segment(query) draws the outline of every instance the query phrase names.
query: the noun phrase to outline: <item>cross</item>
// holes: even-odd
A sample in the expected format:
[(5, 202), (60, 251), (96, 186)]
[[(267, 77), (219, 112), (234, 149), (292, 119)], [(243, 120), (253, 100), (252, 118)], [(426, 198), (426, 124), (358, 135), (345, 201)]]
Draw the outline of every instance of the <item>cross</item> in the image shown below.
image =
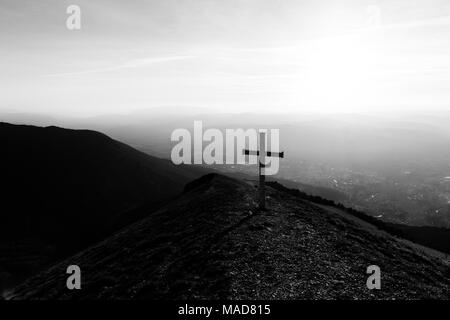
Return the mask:
[(265, 210), (265, 172), (262, 170), (265, 166), (265, 162), (266, 156), (271, 157), (275, 157), (284, 158), (284, 152), (276, 152), (266, 151), (266, 132), (259, 132), (259, 151), (255, 151), (246, 149), (243, 149), (244, 155), (258, 156), (259, 170), (259, 207), (261, 210)]

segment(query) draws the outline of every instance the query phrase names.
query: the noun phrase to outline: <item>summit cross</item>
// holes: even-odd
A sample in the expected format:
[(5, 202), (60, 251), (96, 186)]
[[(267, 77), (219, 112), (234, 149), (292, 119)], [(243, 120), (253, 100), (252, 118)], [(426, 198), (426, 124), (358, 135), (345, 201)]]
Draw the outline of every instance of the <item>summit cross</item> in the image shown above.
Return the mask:
[(254, 156), (258, 156), (259, 172), (259, 206), (260, 210), (265, 210), (265, 202), (266, 198), (265, 193), (265, 171), (266, 157), (273, 157), (284, 158), (284, 152), (276, 152), (266, 151), (266, 132), (259, 132), (259, 150), (253, 150), (243, 149), (244, 155)]

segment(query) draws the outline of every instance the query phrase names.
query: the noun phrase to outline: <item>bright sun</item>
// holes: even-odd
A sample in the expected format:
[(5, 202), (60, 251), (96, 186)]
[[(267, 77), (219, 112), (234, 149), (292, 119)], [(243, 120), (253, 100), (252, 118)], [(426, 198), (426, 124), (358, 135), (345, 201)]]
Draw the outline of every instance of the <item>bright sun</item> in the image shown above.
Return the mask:
[(375, 55), (362, 45), (353, 39), (349, 38), (328, 38), (315, 41), (310, 47), (306, 59), (306, 70), (303, 84), (305, 88), (303, 93), (305, 102), (313, 106), (316, 106), (325, 111), (350, 110), (360, 107), (362, 103), (367, 103), (369, 97), (374, 98), (375, 78), (377, 72)]

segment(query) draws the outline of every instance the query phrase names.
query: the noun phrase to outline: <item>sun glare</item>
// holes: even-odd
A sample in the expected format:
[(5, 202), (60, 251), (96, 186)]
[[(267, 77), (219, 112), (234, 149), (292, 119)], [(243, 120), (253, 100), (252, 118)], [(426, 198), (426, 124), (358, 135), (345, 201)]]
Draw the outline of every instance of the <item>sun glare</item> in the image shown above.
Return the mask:
[(376, 74), (375, 56), (355, 39), (349, 38), (326, 38), (315, 42), (310, 46), (306, 59), (306, 64), (304, 82), (305, 89), (303, 93), (306, 95), (305, 102), (313, 106), (317, 106), (326, 111), (339, 111), (357, 108), (367, 102), (368, 97), (373, 96), (373, 91), (375, 87), (374, 77)]

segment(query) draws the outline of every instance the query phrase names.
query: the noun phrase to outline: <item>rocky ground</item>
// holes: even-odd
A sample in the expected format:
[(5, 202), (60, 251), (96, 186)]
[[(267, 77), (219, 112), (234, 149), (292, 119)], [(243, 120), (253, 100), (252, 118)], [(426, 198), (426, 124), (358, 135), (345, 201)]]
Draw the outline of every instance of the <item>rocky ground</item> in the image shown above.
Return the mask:
[[(425, 253), (369, 224), (336, 209), (316, 205), (285, 193), (268, 188), (268, 211), (256, 210), (256, 188), (251, 184), (217, 175), (208, 175), (187, 186), (184, 195), (175, 201), (109, 238), (33, 277), (7, 294), (6, 298), (19, 299), (402, 299), (450, 299), (450, 268), (444, 261)], [(66, 267), (73, 264), (80, 266), (82, 273), (82, 289), (69, 291), (66, 287)], [(366, 286), (368, 265), (378, 265), (381, 269), (381, 290), (368, 290)]]

